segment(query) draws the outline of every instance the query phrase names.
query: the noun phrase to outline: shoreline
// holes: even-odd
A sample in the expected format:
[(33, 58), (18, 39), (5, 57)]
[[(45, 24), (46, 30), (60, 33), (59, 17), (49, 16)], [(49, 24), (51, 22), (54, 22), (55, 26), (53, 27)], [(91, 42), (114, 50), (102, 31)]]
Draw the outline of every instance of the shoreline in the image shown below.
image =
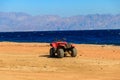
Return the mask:
[[(10, 43), (23, 44), (23, 43), (28, 44), (51, 44), (48, 42), (20, 42), (8, 41), (0, 41), (0, 43)], [(94, 44), (90, 43), (92, 44), (88, 43), (73, 43), (71, 44), (82, 45), (94, 45), (107, 46), (118, 46), (119, 48), (120, 45), (118, 44)]]

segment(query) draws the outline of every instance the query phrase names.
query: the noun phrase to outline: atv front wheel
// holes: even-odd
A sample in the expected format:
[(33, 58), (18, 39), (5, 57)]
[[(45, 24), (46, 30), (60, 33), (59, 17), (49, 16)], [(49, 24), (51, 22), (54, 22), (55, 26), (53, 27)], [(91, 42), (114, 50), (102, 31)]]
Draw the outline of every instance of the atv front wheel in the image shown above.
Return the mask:
[(71, 55), (72, 57), (76, 57), (77, 56), (77, 52), (76, 48), (72, 48), (74, 49), (71, 49)]
[(58, 49), (58, 50), (57, 54), (58, 58), (63, 58), (64, 56), (64, 50), (62, 49)]
[(50, 57), (55, 57), (55, 50), (56, 49), (52, 48), (50, 50)]

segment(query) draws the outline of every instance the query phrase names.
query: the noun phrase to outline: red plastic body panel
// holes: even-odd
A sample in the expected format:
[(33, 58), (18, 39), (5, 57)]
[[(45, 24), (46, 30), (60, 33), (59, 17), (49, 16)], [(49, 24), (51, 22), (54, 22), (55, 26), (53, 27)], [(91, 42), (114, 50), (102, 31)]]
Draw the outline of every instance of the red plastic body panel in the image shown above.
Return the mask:
[(54, 48), (57, 48), (57, 45), (55, 43), (51, 43), (50, 46)]
[[(65, 42), (59, 41), (57, 42), (52, 42), (50, 45), (51, 47), (56, 48), (60, 46), (64, 46), (69, 43)], [(74, 47), (73, 43), (71, 46)]]

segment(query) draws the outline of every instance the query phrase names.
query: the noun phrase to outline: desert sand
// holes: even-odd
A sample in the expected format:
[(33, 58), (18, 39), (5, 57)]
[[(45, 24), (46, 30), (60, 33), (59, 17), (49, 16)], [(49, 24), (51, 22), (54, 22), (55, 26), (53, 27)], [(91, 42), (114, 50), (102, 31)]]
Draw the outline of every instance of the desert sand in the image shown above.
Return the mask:
[(48, 43), (24, 43), (4, 42), (0, 42), (0, 80), (120, 80), (120, 46), (106, 45), (100, 45), (80, 44), (75, 44), (78, 53), (77, 57), (70, 57), (69, 55), (66, 57), (61, 59), (59, 58), (50, 58), (49, 55), (49, 51), (50, 47)]

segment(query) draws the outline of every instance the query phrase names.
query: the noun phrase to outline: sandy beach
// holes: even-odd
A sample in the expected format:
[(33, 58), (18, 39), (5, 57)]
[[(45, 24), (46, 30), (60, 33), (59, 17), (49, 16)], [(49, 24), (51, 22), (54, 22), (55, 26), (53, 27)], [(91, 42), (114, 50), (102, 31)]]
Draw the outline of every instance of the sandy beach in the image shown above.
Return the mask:
[(120, 80), (120, 46), (106, 45), (100, 45), (80, 44), (75, 44), (78, 54), (75, 58), (68, 56), (61, 59), (59, 58), (50, 58), (49, 55), (49, 50), (50, 48), (49, 43), (24, 43), (6, 42), (0, 42), (0, 79), (3, 80)]

